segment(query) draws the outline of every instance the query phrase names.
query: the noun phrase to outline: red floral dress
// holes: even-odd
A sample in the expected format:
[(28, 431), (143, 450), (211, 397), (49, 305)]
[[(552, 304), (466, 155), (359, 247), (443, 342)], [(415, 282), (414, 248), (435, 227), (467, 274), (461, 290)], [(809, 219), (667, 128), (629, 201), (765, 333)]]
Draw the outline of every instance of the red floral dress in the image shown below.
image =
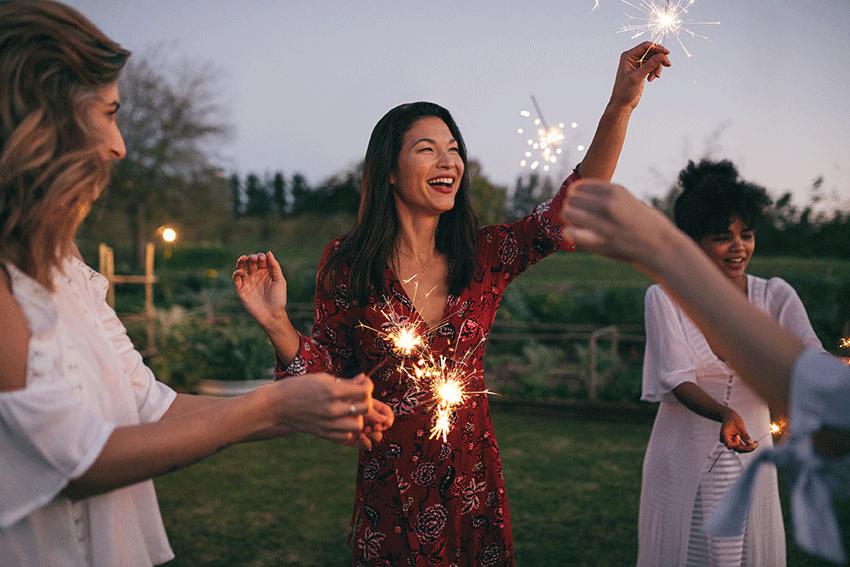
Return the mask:
[[(445, 440), (429, 438), (433, 420), (433, 403), (429, 394), (412, 386), (410, 379), (398, 369), (399, 360), (393, 359), (371, 376), (375, 384), (374, 396), (391, 406), (396, 420), (378, 447), (360, 452), (351, 537), (354, 565), (512, 565), (514, 561), (510, 517), (498, 447), (490, 417), (488, 399), (483, 395), (470, 396), (452, 415), (452, 427)], [(486, 226), (478, 232), (476, 268), (470, 286), (459, 296), (449, 296), (440, 325), (425, 334), (431, 352), (455, 361), (472, 350), (465, 367), (470, 376), (468, 391), (485, 391), (483, 371), (484, 344), (479, 344), (489, 333), (506, 286), (521, 272), (557, 249), (573, 249), (561, 239), (559, 212), (568, 187), (579, 176), (572, 174), (553, 198), (537, 207), (531, 215), (510, 224)], [(289, 365), (275, 372), (279, 378), (311, 372), (327, 372), (344, 377), (367, 371), (394, 355), (384, 336), (373, 329), (386, 329), (388, 309), (395, 312), (396, 318), (425, 326), (393, 271), (386, 269), (386, 294), (370, 298), (365, 306), (355, 304), (349, 296), (346, 271), (341, 271), (331, 290), (317, 284), (313, 336), (301, 336), (298, 353)], [(339, 241), (330, 242), (319, 269)]]

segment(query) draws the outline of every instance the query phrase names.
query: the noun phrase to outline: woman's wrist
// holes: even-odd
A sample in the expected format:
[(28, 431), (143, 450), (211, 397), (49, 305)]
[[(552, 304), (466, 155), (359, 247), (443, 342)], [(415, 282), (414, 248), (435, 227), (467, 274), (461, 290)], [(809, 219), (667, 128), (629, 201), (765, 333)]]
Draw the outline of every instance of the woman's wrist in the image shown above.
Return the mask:
[(635, 110), (635, 106), (633, 106), (629, 103), (621, 102), (612, 97), (606, 106), (603, 112), (603, 118), (607, 117), (614, 118), (630, 118), (631, 114)]
[(289, 332), (294, 331), (294, 327), (289, 319), (288, 314), (285, 308), (281, 308), (280, 310), (275, 311), (267, 318), (262, 321), (258, 321), (261, 327), (272, 340), (276, 337), (283, 335)]
[(275, 383), (254, 389), (239, 399), (246, 405), (245, 414), (260, 417), (252, 424), (251, 431), (246, 439), (262, 438), (264, 432), (276, 429), (284, 429), (291, 432), (291, 427), (287, 422), (281, 421), (281, 406), (287, 402), (279, 395), (282, 389), (287, 389), (283, 383)]

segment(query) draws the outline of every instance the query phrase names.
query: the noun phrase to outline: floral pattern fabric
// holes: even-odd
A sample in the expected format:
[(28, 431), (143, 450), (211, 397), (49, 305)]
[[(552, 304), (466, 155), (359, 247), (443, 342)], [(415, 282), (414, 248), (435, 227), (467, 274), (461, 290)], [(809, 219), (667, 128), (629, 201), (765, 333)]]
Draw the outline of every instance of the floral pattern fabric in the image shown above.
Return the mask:
[[(388, 328), (387, 312), (394, 312), (396, 319), (426, 326), (395, 274), (388, 268), (385, 275), (386, 293), (360, 306), (350, 299), (346, 271), (342, 269), (330, 289), (318, 284), (312, 336), (301, 336), (298, 353), (286, 368), (277, 367), (277, 378), (313, 372), (327, 372), (340, 376), (353, 376), (381, 365), (371, 376), (375, 384), (374, 396), (390, 405), (397, 419), (378, 447), (360, 453), (351, 537), (354, 565), (480, 565), (484, 566), (511, 565), (514, 561), (510, 517), (499, 454), (486, 395), (471, 396), (451, 414), (452, 427), (446, 439), (429, 437), (434, 418), (429, 394), (413, 386), (399, 367), (391, 348), (380, 331)], [(475, 271), (470, 285), (458, 296), (449, 296), (440, 324), (424, 336), (432, 353), (455, 362), (467, 354), (468, 391), (485, 391), (483, 360), (487, 338), (507, 285), (524, 270), (557, 249), (572, 250), (572, 246), (561, 239), (559, 211), (570, 184), (579, 177), (573, 173), (553, 198), (537, 207), (531, 215), (510, 224), (485, 226), (478, 233)], [(332, 241), (325, 251), (320, 267), (340, 241)]]

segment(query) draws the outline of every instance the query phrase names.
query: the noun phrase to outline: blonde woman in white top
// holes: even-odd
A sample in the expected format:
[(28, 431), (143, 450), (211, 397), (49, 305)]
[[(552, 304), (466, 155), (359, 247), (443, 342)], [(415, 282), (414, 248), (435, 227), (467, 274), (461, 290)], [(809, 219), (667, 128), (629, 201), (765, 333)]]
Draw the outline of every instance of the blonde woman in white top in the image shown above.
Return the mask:
[(76, 229), (107, 182), (110, 161), (124, 157), (124, 144), (114, 118), (120, 104), (116, 80), (129, 54), (73, 9), (51, 1), (0, 2), (0, 218), (0, 327), (4, 330), (0, 366), (0, 565), (141, 566), (163, 563), (173, 557), (160, 516), (151, 478), (193, 463), (233, 443), (303, 431), (342, 443), (372, 444), (393, 421), (390, 409), (371, 397), (371, 383), (365, 376), (343, 382), (327, 375), (304, 376), (276, 383), (236, 399), (226, 400), (178, 394), (156, 380), (133, 347), (115, 313), (105, 302), (106, 280), (82, 261), (72, 243)]

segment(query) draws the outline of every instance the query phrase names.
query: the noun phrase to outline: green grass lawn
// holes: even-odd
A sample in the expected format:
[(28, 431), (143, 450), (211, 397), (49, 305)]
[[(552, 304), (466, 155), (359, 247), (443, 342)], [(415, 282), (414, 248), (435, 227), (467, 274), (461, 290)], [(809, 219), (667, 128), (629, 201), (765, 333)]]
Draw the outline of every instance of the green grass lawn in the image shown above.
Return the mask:
[[(274, 441), (235, 447), (187, 470), (177, 472), (156, 481), (165, 524), (177, 557), (173, 566), (220, 565), (259, 566), (271, 565), (342, 566), (351, 564), (346, 538), (353, 496), (356, 461), (356, 451), (300, 435)], [(493, 414), (500, 443), (511, 510), (518, 564), (532, 566), (559, 565), (632, 565), (636, 556), (636, 528), (642, 456), (650, 428), (650, 423), (603, 423), (499, 411)], [(789, 542), (789, 566), (826, 565), (805, 556)], [(850, 507), (843, 505), (841, 517), (847, 527)]]

